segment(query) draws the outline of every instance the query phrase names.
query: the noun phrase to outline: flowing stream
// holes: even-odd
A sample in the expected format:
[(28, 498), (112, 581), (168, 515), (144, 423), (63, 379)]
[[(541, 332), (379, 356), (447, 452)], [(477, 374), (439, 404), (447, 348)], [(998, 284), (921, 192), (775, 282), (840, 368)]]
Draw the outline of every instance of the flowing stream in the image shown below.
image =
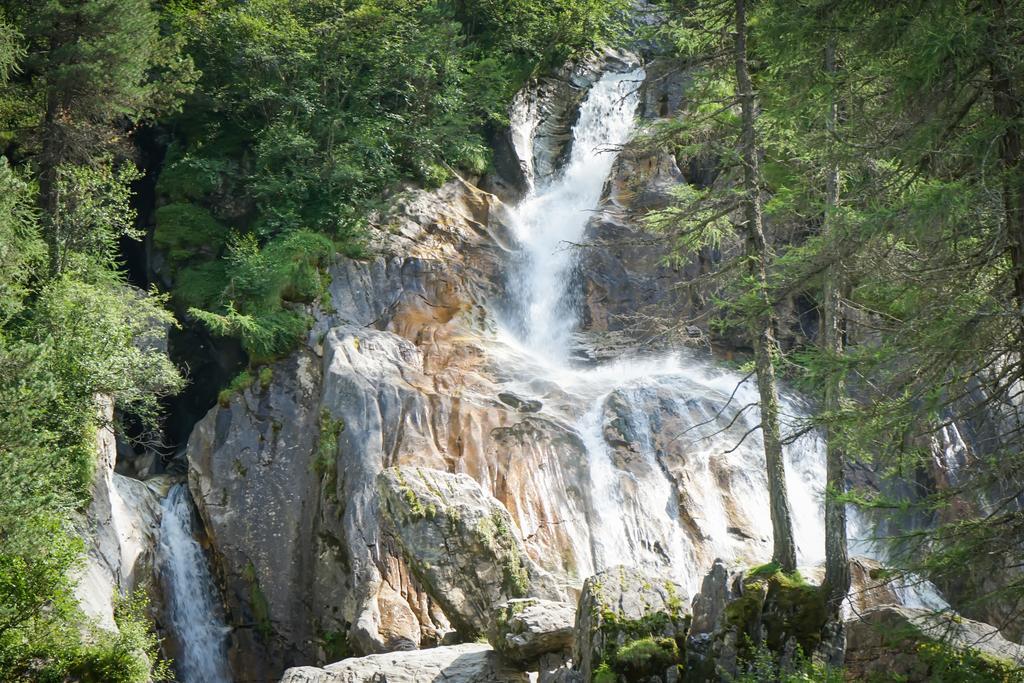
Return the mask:
[(194, 515), (186, 484), (178, 484), (172, 487), (162, 505), (163, 509), (160, 531), (159, 561), (166, 602), (166, 613), (178, 645), (174, 665), (181, 683), (230, 683), (225, 647), (228, 630), (220, 616), (221, 608), (216, 598), (217, 590), (201, 547), (193, 535)]

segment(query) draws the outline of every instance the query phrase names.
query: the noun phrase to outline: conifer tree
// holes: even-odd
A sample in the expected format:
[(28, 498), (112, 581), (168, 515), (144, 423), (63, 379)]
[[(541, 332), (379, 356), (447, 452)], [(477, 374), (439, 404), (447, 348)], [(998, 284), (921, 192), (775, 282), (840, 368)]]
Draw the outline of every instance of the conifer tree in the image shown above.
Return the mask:
[[(846, 501), (842, 496), (846, 491), (847, 464), (845, 451), (838, 430), (830, 423), (827, 430), (825, 522), (825, 569), (824, 586), (829, 614), (835, 620), (839, 620), (842, 604), (851, 586), (848, 550)], [(821, 345), (824, 353), (841, 356), (844, 350), (845, 322), (842, 306), (844, 288), (842, 264), (833, 261), (828, 266), (824, 275), (822, 302), (822, 324)], [(838, 161), (832, 160), (827, 171), (826, 201), (822, 233), (826, 239), (836, 239), (835, 219), (840, 197), (840, 169)], [(838, 414), (845, 391), (844, 375), (840, 372), (828, 378), (824, 390), (824, 409), (827, 414)], [(836, 134), (839, 121), (839, 104), (834, 94), (829, 100), (826, 124), (830, 133)], [(837, 70), (835, 39), (830, 39), (825, 46), (825, 72), (833, 78)]]
[(773, 533), (773, 560), (785, 572), (796, 570), (796, 550), (786, 488), (784, 452), (775, 364), (778, 352), (776, 304), (769, 280), (771, 250), (764, 223), (764, 180), (761, 169), (762, 143), (758, 129), (760, 109), (751, 73), (748, 37), (748, 2), (709, 0), (676, 8), (668, 34), (686, 60), (696, 65), (690, 97), (705, 103), (692, 119), (676, 118), (651, 132), (650, 144), (672, 147), (719, 160), (722, 180), (707, 191), (687, 186), (680, 187), (676, 205), (647, 215), (648, 226), (671, 235), (678, 256), (736, 236), (743, 244), (744, 278), (727, 305), (731, 324), (741, 325), (754, 352), (754, 373), (757, 380)]
[(777, 388), (773, 356), (777, 349), (774, 307), (768, 289), (768, 246), (764, 232), (760, 154), (756, 131), (757, 103), (748, 64), (746, 1), (735, 0), (735, 32), (734, 45), (736, 92), (741, 111), (741, 162), (743, 167), (741, 209), (743, 214), (747, 264), (760, 309), (751, 320), (751, 339), (754, 349), (757, 382), (760, 395), (761, 425), (768, 479), (770, 509), (773, 531), (773, 560), (786, 572), (796, 571), (796, 550), (787, 496)]
[(174, 107), (192, 77), (188, 61), (178, 58), (177, 42), (161, 36), (158, 14), (148, 0), (43, 0), (31, 3), (3, 0), (8, 15), (23, 30), (28, 51), (18, 83), (42, 102), (41, 116), (35, 126), (36, 145), (33, 164), (39, 177), (39, 200), (44, 213), (51, 274), (58, 275), (66, 264), (69, 246), (60, 220), (61, 186), (59, 177), (62, 168), (98, 165), (111, 150), (119, 147), (131, 125)]

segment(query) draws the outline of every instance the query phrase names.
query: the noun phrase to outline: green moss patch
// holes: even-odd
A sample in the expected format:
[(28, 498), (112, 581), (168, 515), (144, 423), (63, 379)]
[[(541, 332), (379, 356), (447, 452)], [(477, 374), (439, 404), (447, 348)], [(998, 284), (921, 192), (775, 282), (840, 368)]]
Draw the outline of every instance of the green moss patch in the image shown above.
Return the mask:
[(668, 670), (674, 666), (678, 666), (682, 661), (680, 649), (676, 640), (664, 637), (645, 637), (625, 644), (618, 649), (611, 664), (613, 670), (623, 675), (629, 680), (636, 680), (654, 676), (661, 676)]
[[(674, 586), (669, 592), (668, 611), (652, 611), (638, 619), (630, 619), (621, 614), (611, 605), (603, 604), (598, 607), (595, 619), (603, 636), (603, 646), (594, 664), (593, 681), (644, 680), (652, 676), (662, 678), (668, 670), (677, 667), (682, 675), (685, 658), (686, 637), (691, 617), (683, 613), (683, 606)], [(593, 587), (597, 595), (602, 595), (600, 584), (595, 583)]]
[[(750, 642), (758, 646), (764, 644), (770, 651), (781, 652), (789, 638), (794, 638), (804, 653), (812, 653), (820, 645), (822, 634), (827, 618), (824, 596), (819, 588), (810, 584), (797, 572), (787, 573), (780, 571), (777, 565), (770, 564), (752, 568), (743, 579), (743, 595), (726, 606), (726, 624), (736, 629), (741, 643)], [(750, 654), (744, 651), (741, 655)]]
[[(313, 470), (325, 478), (323, 485), (329, 498), (336, 498), (337, 472), (338, 439), (345, 427), (343, 419), (334, 418), (327, 409), (322, 409), (318, 424), (319, 432), (316, 453), (313, 463)], [(262, 385), (263, 375), (261, 371), (260, 380)]]
[(230, 382), (228, 386), (219, 392), (218, 397), (218, 402), (221, 407), (229, 408), (232, 398), (237, 394), (241, 394), (253, 384), (254, 376), (250, 371), (247, 370), (240, 373)]

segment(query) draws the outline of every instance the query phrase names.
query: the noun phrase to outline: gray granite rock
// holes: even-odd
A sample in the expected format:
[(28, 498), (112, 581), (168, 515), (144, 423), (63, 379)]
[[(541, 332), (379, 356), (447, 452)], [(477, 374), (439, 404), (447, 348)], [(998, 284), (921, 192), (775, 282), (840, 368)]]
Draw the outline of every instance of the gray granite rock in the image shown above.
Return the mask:
[(572, 649), (575, 636), (574, 626), (576, 609), (575, 605), (532, 598), (510, 600), (498, 608), (492, 618), (488, 634), (489, 641), (501, 654), (512, 661), (529, 662), (547, 653), (558, 653)]
[(888, 680), (897, 679), (914, 683), (934, 680), (931, 660), (922, 656), (919, 649), (922, 644), (939, 643), (958, 651), (974, 651), (994, 662), (1000, 662), (1011, 668), (1024, 667), (1024, 647), (1006, 640), (995, 627), (953, 615), (935, 613), (930, 611), (893, 605), (874, 607), (846, 623), (847, 637), (846, 666), (848, 674), (857, 680), (880, 676)]
[(416, 467), (387, 468), (378, 477), (378, 486), (384, 510), (416, 575), (463, 636), (473, 637), (486, 632), (494, 609), (509, 599), (533, 596), (556, 599), (564, 596), (551, 576), (542, 570), (529, 558), (506, 509), (469, 476)]
[[(685, 642), (689, 621), (688, 597), (683, 588), (668, 578), (648, 575), (634, 568), (614, 567), (585, 580), (576, 619), (576, 639), (573, 658), (575, 668), (587, 682), (603, 662), (626, 676), (654, 677), (658, 680), (673, 680), (677, 664), (682, 664), (680, 644)], [(654, 670), (634, 671), (626, 653), (640, 641), (658, 649), (662, 656), (651, 659)]]
[(279, 683), (422, 683), (430, 681), (443, 681), (447, 683), (525, 683), (530, 680), (529, 675), (505, 664), (489, 646), (474, 643), (415, 651), (399, 652), (349, 659), (322, 668), (310, 667), (298, 667), (287, 670)]

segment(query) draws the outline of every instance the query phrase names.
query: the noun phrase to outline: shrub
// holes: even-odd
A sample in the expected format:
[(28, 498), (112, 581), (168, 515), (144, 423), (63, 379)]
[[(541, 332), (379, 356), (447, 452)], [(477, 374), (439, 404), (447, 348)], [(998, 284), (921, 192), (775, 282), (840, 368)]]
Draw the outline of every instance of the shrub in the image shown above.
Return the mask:
[(218, 335), (238, 336), (254, 362), (266, 361), (289, 351), (308, 329), (308, 319), (303, 313), (286, 307), (287, 303), (309, 302), (320, 293), (325, 285), (320, 270), (333, 252), (333, 245), (325, 236), (304, 230), (282, 235), (261, 248), (253, 236), (240, 237), (231, 245), (230, 256), (225, 273), (227, 284), (218, 299), (223, 303), (219, 309), (205, 310), (194, 306), (189, 312)]
[(612, 666), (613, 670), (626, 676), (628, 680), (632, 680), (652, 676), (660, 676), (680, 662), (680, 654), (678, 644), (672, 638), (663, 638), (647, 637), (625, 643), (616, 651)]
[(176, 265), (182, 264), (194, 259), (209, 258), (217, 256), (224, 244), (227, 234), (226, 228), (220, 223), (205, 209), (193, 203), (171, 203), (156, 209), (156, 227), (153, 238), (156, 246), (165, 251), (172, 263)]

